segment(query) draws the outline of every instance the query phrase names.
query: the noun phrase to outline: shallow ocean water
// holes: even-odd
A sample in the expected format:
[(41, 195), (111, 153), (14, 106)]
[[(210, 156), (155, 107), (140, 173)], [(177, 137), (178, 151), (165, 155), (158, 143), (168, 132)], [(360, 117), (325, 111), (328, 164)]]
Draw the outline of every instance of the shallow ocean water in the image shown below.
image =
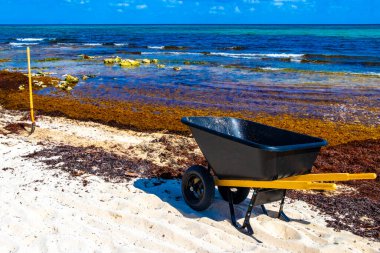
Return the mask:
[[(179, 25), (119, 26), (0, 26), (0, 59), (9, 59), (10, 62), (0, 62), (0, 69), (26, 70), (25, 47), (31, 46), (34, 71), (41, 70), (61, 78), (64, 74), (96, 76), (78, 84), (70, 94), (78, 97), (87, 96), (102, 99), (128, 100), (139, 101), (143, 103), (157, 103), (197, 107), (212, 107), (231, 110), (244, 110), (274, 114), (282, 113), (316, 117), (347, 122), (353, 121), (368, 124), (380, 124), (380, 25), (335, 26), (239, 25)], [(140, 59), (144, 58), (157, 59), (166, 66), (163, 70), (152, 64), (130, 69), (104, 65), (102, 58), (118, 56), (123, 58)], [(95, 56), (94, 60), (81, 60), (80, 54)], [(54, 95), (54, 89), (46, 89), (39, 92), (48, 95)], [(47, 58), (60, 58), (56, 61), (39, 62)], [(174, 66), (182, 67), (182, 71), (173, 71)], [(165, 50), (164, 46), (175, 46)], [(137, 52), (142, 55), (131, 54)], [(184, 64), (187, 60), (191, 64)]]

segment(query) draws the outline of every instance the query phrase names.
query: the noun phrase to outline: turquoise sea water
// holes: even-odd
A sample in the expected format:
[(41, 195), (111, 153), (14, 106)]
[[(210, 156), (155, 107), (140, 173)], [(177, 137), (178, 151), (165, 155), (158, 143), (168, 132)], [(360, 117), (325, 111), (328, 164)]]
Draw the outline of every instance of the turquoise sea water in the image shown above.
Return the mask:
[[(344, 120), (358, 119), (371, 123), (378, 122), (379, 115), (368, 112), (367, 108), (380, 108), (380, 25), (121, 25), (67, 25), (65, 26), (0, 26), (0, 59), (8, 58), (12, 61), (0, 63), (0, 69), (25, 69), (25, 47), (30, 46), (32, 50), (32, 65), (59, 77), (67, 73), (80, 76), (91, 74), (97, 76), (80, 83), (71, 93), (77, 96), (88, 96), (106, 99), (137, 100), (149, 103), (160, 103), (191, 106), (208, 106), (238, 110), (263, 111), (271, 113), (282, 112)], [(133, 69), (124, 69), (119, 66), (105, 66), (102, 62), (103, 58), (117, 56), (134, 59), (156, 58), (167, 67), (159, 70), (155, 65), (148, 65)], [(80, 59), (81, 54), (95, 56), (95, 60), (85, 61)], [(57, 62), (40, 62), (46, 58), (60, 58)], [(175, 65), (183, 69), (178, 72), (172, 70)], [(50, 94), (52, 90), (48, 89), (42, 93)]]

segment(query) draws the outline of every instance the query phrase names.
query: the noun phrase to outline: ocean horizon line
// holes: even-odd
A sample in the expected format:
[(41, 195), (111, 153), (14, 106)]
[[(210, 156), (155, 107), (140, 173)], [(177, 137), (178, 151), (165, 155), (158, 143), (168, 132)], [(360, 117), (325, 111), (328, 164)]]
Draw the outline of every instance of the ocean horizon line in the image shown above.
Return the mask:
[(159, 23), (151, 24), (147, 23), (145, 24), (141, 23), (137, 24), (129, 23), (67, 23), (57, 24), (59, 23), (53, 24), (41, 24), (37, 23), (33, 24), (23, 24), (0, 24), (0, 26), (63, 26), (61, 25), (68, 26), (100, 26), (104, 25), (117, 26), (126, 26), (124, 25), (133, 26), (169, 26), (194, 25), (217, 26), (221, 25), (228, 26), (237, 26), (241, 25), (256, 26), (379, 26), (380, 23), (372, 23), (374, 24), (366, 23), (361, 24), (355, 23), (351, 24), (345, 23), (305, 23), (303, 24), (299, 23), (295, 24), (291, 23), (277, 23), (279, 24), (273, 23), (232, 23), (180, 23), (176, 24), (172, 23), (167, 23), (157, 24)]

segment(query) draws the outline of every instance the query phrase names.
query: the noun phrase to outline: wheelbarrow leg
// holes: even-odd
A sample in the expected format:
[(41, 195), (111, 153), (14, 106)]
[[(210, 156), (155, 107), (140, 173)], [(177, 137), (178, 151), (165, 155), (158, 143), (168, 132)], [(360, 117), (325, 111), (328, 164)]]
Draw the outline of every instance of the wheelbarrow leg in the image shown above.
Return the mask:
[(263, 203), (261, 206), (261, 207), (263, 214), (267, 215), (268, 216), (269, 216), (267, 211)]
[(250, 236), (254, 234), (254, 232), (250, 224), (250, 219), (253, 207), (256, 200), (257, 195), (257, 191), (255, 190), (254, 189), (252, 197), (249, 204), (246, 214), (245, 213), (245, 218), (242, 226), (239, 225), (236, 220), (233, 203), (233, 194), (230, 190), (229, 195), (229, 205), (231, 217), (231, 224), (241, 232)]
[(284, 213), (283, 209), (285, 198), (286, 192), (285, 192), (283, 197), (281, 201), (280, 207), (277, 218), (280, 219), (285, 220), (283, 221), (289, 222), (290, 220), (290, 218)]

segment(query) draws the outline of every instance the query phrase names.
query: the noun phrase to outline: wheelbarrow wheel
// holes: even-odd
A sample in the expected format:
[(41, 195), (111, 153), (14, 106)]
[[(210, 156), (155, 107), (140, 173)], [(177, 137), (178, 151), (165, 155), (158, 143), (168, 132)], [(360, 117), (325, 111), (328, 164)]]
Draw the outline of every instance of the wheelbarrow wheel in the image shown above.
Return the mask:
[(184, 174), (182, 177), (182, 194), (185, 201), (191, 208), (197, 211), (202, 211), (207, 209), (212, 203), (214, 199), (215, 191), (215, 186), (213, 178), (207, 169), (202, 166), (191, 166)]
[(238, 187), (230, 187), (218, 186), (218, 189), (220, 194), (224, 200), (228, 202), (229, 200), (229, 191), (233, 192), (232, 193), (233, 199), (233, 204), (239, 204), (245, 200), (249, 194), (250, 188)]

